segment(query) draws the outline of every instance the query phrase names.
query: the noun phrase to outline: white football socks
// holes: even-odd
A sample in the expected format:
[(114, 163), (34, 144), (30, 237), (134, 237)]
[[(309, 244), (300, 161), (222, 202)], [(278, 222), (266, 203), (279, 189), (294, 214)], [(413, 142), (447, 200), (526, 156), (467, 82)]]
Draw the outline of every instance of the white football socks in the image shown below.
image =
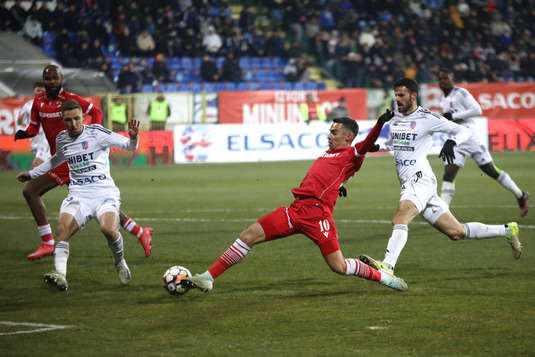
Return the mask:
[(56, 272), (65, 276), (67, 271), (67, 262), (70, 252), (69, 246), (69, 242), (62, 241), (55, 244), (55, 249), (54, 264)]
[(389, 265), (393, 270), (401, 253), (407, 241), (408, 237), (408, 226), (399, 224), (393, 227), (393, 231), (388, 243), (383, 263)]

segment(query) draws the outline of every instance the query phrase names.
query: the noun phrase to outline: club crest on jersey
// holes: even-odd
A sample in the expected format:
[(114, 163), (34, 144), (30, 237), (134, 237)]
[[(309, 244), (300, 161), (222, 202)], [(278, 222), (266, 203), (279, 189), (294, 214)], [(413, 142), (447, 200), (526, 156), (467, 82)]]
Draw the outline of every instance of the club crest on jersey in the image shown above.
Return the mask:
[(81, 144), (83, 150), (87, 150), (88, 148), (88, 143), (87, 141), (83, 141)]
[(412, 121), (410, 124), (410, 128), (413, 129), (416, 127), (416, 121)]

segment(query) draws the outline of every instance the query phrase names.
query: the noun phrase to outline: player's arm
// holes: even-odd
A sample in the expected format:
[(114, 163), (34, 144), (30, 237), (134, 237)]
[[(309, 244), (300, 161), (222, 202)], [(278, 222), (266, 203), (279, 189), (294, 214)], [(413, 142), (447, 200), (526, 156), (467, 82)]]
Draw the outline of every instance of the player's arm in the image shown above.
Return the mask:
[(130, 138), (125, 137), (107, 129), (99, 125), (97, 128), (99, 129), (97, 139), (103, 146), (107, 147), (111, 147), (127, 151), (135, 151), (138, 146), (138, 137), (140, 121), (134, 120), (136, 119), (131, 119), (128, 123), (128, 133)]
[(19, 130), (16, 132), (14, 140), (30, 138), (33, 137), (39, 133), (40, 125), (39, 112), (34, 100), (31, 110), (30, 115), (30, 123), (26, 130)]
[(390, 120), (394, 116), (394, 112), (393, 112), (388, 109), (387, 108), (386, 112), (379, 117), (376, 124), (372, 129), (364, 140), (360, 142), (355, 145), (356, 150), (359, 155), (364, 155), (369, 152), (374, 152), (376, 147), (375, 141), (377, 140), (380, 134), (384, 124)]
[(462, 108), (451, 113), (452, 120), (460, 120), (483, 115), (482, 114), (482, 110), (479, 104), (471, 94), (466, 90), (464, 92), (465, 96), (460, 96), (462, 99)]
[(65, 161), (64, 157), (60, 157), (57, 152), (56, 154), (50, 157), (40, 165), (29, 171), (23, 171), (17, 175), (17, 179), (21, 182), (25, 182), (45, 174), (46, 173), (51, 170)]
[(93, 104), (88, 101), (77, 95), (74, 95), (73, 99), (77, 100), (80, 104), (84, 115), (90, 115), (92, 119), (91, 120), (91, 124), (101, 124), (102, 122), (103, 114), (102, 110)]

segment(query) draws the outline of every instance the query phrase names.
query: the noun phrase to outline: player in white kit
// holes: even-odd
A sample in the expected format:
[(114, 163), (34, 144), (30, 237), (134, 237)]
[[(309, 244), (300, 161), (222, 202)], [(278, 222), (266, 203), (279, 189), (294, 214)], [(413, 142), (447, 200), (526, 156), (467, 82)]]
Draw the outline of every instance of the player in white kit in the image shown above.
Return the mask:
[(66, 279), (67, 267), (67, 262), (69, 255), (69, 239), (91, 219), (95, 219), (99, 223), (102, 232), (108, 240), (108, 244), (113, 256), (118, 276), (122, 285), (127, 285), (130, 281), (130, 271), (124, 259), (123, 248), (123, 240), (119, 231), (120, 191), (116, 186), (110, 174), (109, 157), (109, 151), (111, 147), (134, 152), (137, 148), (138, 142), (139, 121), (130, 120), (128, 124), (129, 139), (113, 132), (97, 124), (89, 125), (84, 125), (81, 105), (76, 100), (67, 100), (62, 105), (63, 122), (67, 129), (59, 133), (56, 139), (56, 153), (41, 165), (31, 170), (20, 173), (17, 177), (19, 181), (24, 182), (44, 174), (53, 168), (66, 161), (69, 167), (70, 173), (69, 195), (63, 202), (60, 209), (60, 214), (58, 218), (54, 260), (55, 270), (45, 274), (44, 279), (49, 285), (57, 287), (61, 291), (67, 290), (68, 284)]
[[(50, 157), (50, 149), (44, 133), (42, 127), (41, 127), (37, 135), (31, 138), (30, 145), (31, 151), (34, 156), (34, 159), (32, 163), (32, 167), (38, 166)], [(31, 120), (31, 110), (33, 103), (33, 99), (26, 102), (19, 113), (17, 120), (17, 124), (25, 127), (28, 126)], [(45, 90), (44, 84), (41, 82), (34, 82), (33, 87), (33, 93), (35, 97)]]
[(454, 75), (449, 69), (442, 69), (439, 74), (439, 86), (444, 94), (440, 101), (440, 105), (444, 117), (471, 130), (471, 135), (470, 139), (454, 147), (455, 157), (453, 163), (446, 163), (441, 192), (441, 198), (450, 206), (455, 192), (455, 183), (454, 181), (459, 169), (463, 167), (467, 157), (471, 157), (485, 174), (497, 181), (505, 188), (512, 192), (515, 196), (518, 202), (520, 209), (520, 216), (523, 217), (528, 213), (529, 207), (529, 193), (520, 189), (509, 175), (505, 171), (501, 170), (494, 165), (492, 157), (482, 142), (478, 135), (476, 125), (473, 118), (482, 114), (482, 110), (479, 104), (467, 90), (454, 85)]
[(383, 269), (392, 273), (399, 257), (408, 239), (408, 226), (418, 214), (434, 227), (454, 241), (472, 238), (506, 237), (511, 246), (514, 258), (518, 259), (521, 254), (521, 245), (518, 238), (518, 224), (513, 222), (502, 225), (491, 225), (475, 222), (460, 224), (450, 211), (448, 205), (437, 195), (437, 181), (428, 160), (427, 155), (433, 144), (433, 133), (440, 132), (450, 134), (450, 138), (445, 143), (439, 156), (450, 163), (455, 160), (454, 147), (469, 139), (471, 134), (468, 129), (456, 124), (437, 114), (417, 105), (418, 83), (411, 78), (400, 78), (393, 85), (398, 112), (389, 122), (389, 138), (383, 147), (376, 144), (375, 150), (393, 150), (397, 172), (401, 187), (401, 195), (397, 210), (392, 220), (393, 231), (388, 243), (384, 261), (379, 261), (365, 255), (361, 256), (360, 260), (379, 270)]

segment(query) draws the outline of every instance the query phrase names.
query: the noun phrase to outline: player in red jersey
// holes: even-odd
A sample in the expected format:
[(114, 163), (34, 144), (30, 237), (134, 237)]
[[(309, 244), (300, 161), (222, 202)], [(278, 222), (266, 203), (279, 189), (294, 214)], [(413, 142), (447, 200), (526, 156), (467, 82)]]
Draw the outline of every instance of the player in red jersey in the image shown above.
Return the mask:
[(238, 238), (205, 273), (184, 279), (192, 286), (206, 292), (212, 290), (214, 280), (229, 268), (242, 260), (254, 245), (300, 233), (311, 239), (319, 248), (328, 266), (336, 273), (343, 275), (355, 275), (365, 279), (375, 281), (396, 290), (407, 291), (407, 286), (403, 280), (383, 270), (377, 270), (353, 258), (345, 259), (339, 247), (337, 231), (332, 216), (333, 209), (344, 183), (356, 174), (360, 169), (366, 154), (377, 139), (384, 123), (386, 123), (394, 114), (387, 110), (380, 118), (365, 140), (352, 146), (352, 142), (358, 133), (358, 123), (349, 117), (334, 118), (328, 137), (329, 149), (315, 161), (299, 187), (291, 190), (296, 200), (288, 207), (281, 207), (255, 222), (242, 232)]
[[(49, 65), (44, 68), (42, 76), (45, 90), (33, 100), (30, 124), (26, 130), (19, 130), (15, 135), (15, 140), (29, 138), (35, 136), (39, 131), (41, 125), (49, 144), (51, 155), (55, 154), (56, 148), (56, 137), (65, 127), (62, 121), (61, 105), (65, 100), (74, 99), (80, 103), (84, 114), (92, 117), (91, 124), (101, 124), (103, 114), (100, 109), (76, 94), (67, 91), (62, 88), (63, 76), (58, 66)], [(42, 240), (41, 246), (27, 257), (31, 260), (38, 259), (54, 254), (54, 240), (47, 216), (47, 211), (41, 196), (50, 190), (58, 186), (69, 182), (69, 170), (67, 164), (63, 163), (46, 174), (28, 182), (23, 191), (24, 196), (29, 206), (33, 216), (38, 226), (38, 230)], [(152, 229), (149, 227), (143, 228), (138, 225), (121, 211), (120, 216), (121, 226), (137, 237), (144, 249), (147, 257), (151, 254)]]

